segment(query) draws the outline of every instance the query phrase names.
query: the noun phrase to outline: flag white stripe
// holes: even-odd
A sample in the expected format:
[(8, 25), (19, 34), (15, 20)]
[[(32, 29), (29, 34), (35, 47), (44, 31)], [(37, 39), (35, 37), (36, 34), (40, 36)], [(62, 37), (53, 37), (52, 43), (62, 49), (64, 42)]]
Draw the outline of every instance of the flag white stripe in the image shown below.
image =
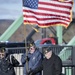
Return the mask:
[[(38, 18), (55, 18), (57, 16), (46, 16), (36, 15), (32, 13), (28, 13), (26, 12), (24, 13), (23, 11), (24, 15), (31, 16), (33, 15)], [(67, 18), (63, 18), (66, 20), (70, 20)], [(70, 16), (69, 14), (68, 18), (69, 16)], [(62, 18), (61, 16), (60, 18)]]
[[(36, 18), (42, 18), (40, 19), (47, 18), (56, 18), (55, 16), (45, 16), (47, 17), (44, 16), (34, 15)], [(64, 18), (62, 19), (69, 20), (68, 18)], [(33, 16), (31, 15), (29, 15), (25, 14), (28, 16)], [(58, 18), (60, 17), (57, 17), (57, 19)], [(61, 16), (60, 18), (62, 18)]]
[[(70, 10), (71, 9), (59, 7), (51, 6), (44, 5), (40, 5), (40, 7), (42, 7), (50, 9), (54, 9), (55, 11), (55, 9), (64, 11), (69, 12)], [(22, 8), (24, 9), (36, 11), (38, 10), (38, 12), (42, 11), (39, 9), (33, 9), (25, 7)], [(47, 11), (49, 10), (45, 10), (43, 11)], [(50, 10), (49, 11), (50, 13)]]
[(69, 8), (65, 8), (53, 6), (43, 5), (39, 5), (39, 7), (51, 9), (58, 10), (66, 11), (70, 11), (70, 9)]
[[(69, 16), (67, 17), (71, 16), (68, 14), (56, 12), (49, 11), (41, 10), (36, 11), (38, 10), (33, 10), (35, 11), (33, 12), (42, 13), (47, 14), (45, 13), (50, 14), (63, 16)], [(23, 12), (23, 14), (29, 14), (30, 16), (31, 12), (30, 13), (26, 12)], [(31, 9), (27, 9), (25, 10), (30, 10), (33, 11)], [(39, 15), (39, 14), (38, 13), (38, 15)], [(41, 15), (42, 15), (43, 14), (41, 14)]]
[(63, 2), (59, 1), (42, 1), (40, 0), (40, 2), (50, 3), (58, 5), (70, 6), (72, 6), (72, 4), (68, 2), (71, 2), (69, 1), (68, 0)]

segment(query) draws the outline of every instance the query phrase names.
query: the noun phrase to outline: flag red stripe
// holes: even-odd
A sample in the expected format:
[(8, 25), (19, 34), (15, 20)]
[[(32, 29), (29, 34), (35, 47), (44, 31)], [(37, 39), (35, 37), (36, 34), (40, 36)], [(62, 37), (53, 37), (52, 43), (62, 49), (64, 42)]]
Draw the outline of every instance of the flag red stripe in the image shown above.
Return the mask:
[[(53, 14), (41, 13), (36, 12), (28, 10), (23, 10), (23, 12), (26, 12), (30, 13), (41, 16), (54, 16), (61, 17), (69, 19), (71, 18), (68, 16), (62, 16), (64, 15), (60, 16), (60, 14), (58, 15)], [(27, 14), (23, 14), (25, 18), (25, 16)], [(69, 13), (68, 15), (70, 15)]]
[[(47, 13), (43, 13), (41, 12), (42, 13), (32, 11), (30, 10), (24, 10), (23, 8), (23, 12), (27, 12), (30, 13), (28, 12), (33, 13), (37, 15), (47, 16), (51, 15)], [(68, 16), (70, 13), (65, 12), (67, 13)], [(60, 16), (60, 14), (58, 15), (57, 13), (57, 16)], [(59, 13), (61, 13), (60, 11)], [(63, 12), (62, 11), (62, 13), (63, 13)], [(54, 15), (54, 14), (53, 13), (53, 15)]]
[(44, 21), (49, 20), (58, 20), (56, 19), (60, 20), (59, 19), (67, 22), (71, 21), (70, 20), (70, 19), (67, 20), (59, 17), (59, 18), (58, 17), (52, 18), (37, 18), (38, 17), (33, 16), (29, 16), (25, 15), (24, 17), (31, 19), (34, 18), (35, 20), (36, 17), (36, 21), (37, 20), (42, 21), (46, 20)]
[[(60, 4), (48, 3), (48, 2), (39, 2), (39, 4), (42, 4), (42, 5), (56, 6), (56, 7), (61, 7), (61, 8), (68, 8), (68, 9), (71, 9), (71, 6), (68, 6), (66, 5), (65, 7), (64, 5), (59, 5)], [(67, 3), (67, 4), (73, 4), (72, 1)], [(61, 3), (61, 2), (60, 2)], [(63, 3), (64, 3), (64, 2)], [(65, 4), (66, 4), (66, 3)]]
[[(28, 16), (28, 15), (23, 15), (23, 16), (27, 18), (27, 17), (29, 18), (34, 17), (34, 18), (38, 18), (35, 16), (31, 16), (29, 15), (29, 17)], [(59, 16), (57, 17), (66, 18), (69, 20), (70, 20), (70, 17), (63, 16)], [(51, 15), (48, 16), (57, 16), (58, 15), (49, 14)], [(45, 15), (47, 16), (49, 15)], [(39, 19), (41, 19), (40, 17)]]
[(46, 8), (42, 7), (44, 8), (40, 7), (37, 9), (43, 10), (55, 12), (62, 13), (69, 14), (71, 13), (67, 11), (59, 10), (50, 8)]
[(41, 24), (36, 21), (32, 21), (24, 20), (24, 23), (28, 22), (32, 24), (37, 24), (41, 27), (42, 26), (47, 26), (59, 24), (63, 24), (67, 26), (69, 24), (62, 22), (54, 22), (43, 24)]

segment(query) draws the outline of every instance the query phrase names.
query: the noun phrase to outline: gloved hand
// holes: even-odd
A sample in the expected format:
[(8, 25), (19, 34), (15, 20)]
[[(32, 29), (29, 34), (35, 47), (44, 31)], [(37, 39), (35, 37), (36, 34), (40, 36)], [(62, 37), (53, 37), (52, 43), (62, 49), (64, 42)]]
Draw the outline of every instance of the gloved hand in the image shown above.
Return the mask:
[(29, 62), (29, 57), (27, 55), (25, 58), (25, 62), (27, 59)]
[(31, 69), (28, 73), (28, 75), (34, 75), (34, 73)]

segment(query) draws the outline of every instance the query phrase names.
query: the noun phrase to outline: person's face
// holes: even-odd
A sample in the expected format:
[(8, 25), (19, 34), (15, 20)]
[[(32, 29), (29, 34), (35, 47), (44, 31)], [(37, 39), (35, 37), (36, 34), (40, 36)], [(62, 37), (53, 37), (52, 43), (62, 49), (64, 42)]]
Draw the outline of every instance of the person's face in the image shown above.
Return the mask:
[(30, 47), (29, 51), (31, 54), (34, 53), (35, 49), (35, 47), (33, 46), (31, 47)]
[(0, 59), (4, 58), (5, 54), (4, 52), (0, 52)]
[(49, 52), (45, 54), (45, 56), (47, 59), (51, 58), (52, 52), (53, 51), (49, 51)]

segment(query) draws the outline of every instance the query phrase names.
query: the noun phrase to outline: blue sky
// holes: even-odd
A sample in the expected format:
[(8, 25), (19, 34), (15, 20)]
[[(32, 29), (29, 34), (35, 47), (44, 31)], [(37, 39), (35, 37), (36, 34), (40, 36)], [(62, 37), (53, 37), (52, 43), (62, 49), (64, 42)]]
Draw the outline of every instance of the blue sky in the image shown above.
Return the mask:
[[(15, 19), (19, 17), (21, 14), (22, 16), (22, 0), (0, 0), (0, 19)], [(75, 0), (74, 1), (73, 10), (75, 13), (75, 7), (74, 9), (75, 5)]]
[(22, 13), (22, 4), (21, 0), (0, 0), (0, 19), (15, 19), (19, 17)]
[(73, 0), (74, 1), (73, 8), (74, 13), (75, 11), (75, 0)]

